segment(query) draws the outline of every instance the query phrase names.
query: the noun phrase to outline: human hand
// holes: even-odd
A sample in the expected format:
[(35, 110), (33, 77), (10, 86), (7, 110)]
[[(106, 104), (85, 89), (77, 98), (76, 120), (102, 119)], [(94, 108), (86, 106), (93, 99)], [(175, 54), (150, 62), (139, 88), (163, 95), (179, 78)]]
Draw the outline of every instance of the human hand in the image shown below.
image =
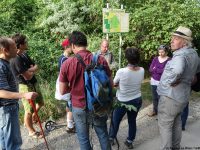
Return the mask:
[(26, 92), (28, 93), (24, 93), (23, 97), (28, 100), (31, 100), (29, 99), (34, 100), (37, 98), (38, 94), (39, 93), (33, 92)]
[(38, 71), (38, 66), (36, 65), (30, 65), (30, 68), (27, 70), (33, 73), (36, 73), (34, 72)]
[(193, 86), (197, 81), (197, 77), (196, 74), (193, 78), (192, 83)]
[(178, 80), (172, 83), (171, 86), (174, 87), (178, 85), (181, 81), (181, 79), (178, 79)]

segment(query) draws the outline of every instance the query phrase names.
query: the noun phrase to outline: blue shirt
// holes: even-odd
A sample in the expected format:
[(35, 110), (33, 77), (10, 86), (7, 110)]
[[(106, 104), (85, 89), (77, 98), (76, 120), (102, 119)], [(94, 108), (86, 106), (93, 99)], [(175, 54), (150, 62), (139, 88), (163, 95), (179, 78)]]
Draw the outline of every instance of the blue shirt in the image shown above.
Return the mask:
[(62, 54), (59, 58), (58, 64), (59, 72), (61, 67), (61, 66), (66, 59), (67, 61), (67, 57), (66, 57)]
[(189, 99), (191, 88), (191, 83), (195, 74), (196, 74), (197, 70), (200, 65), (199, 58), (197, 52), (193, 49), (188, 47), (184, 47), (180, 49), (173, 52), (173, 56), (171, 60), (166, 64), (164, 71), (161, 77), (160, 82), (157, 88), (158, 95), (165, 96), (166, 96), (177, 101), (181, 103), (187, 103)]
[[(18, 92), (18, 90), (14, 76), (12, 73), (9, 63), (9, 62), (3, 59), (0, 59), (0, 90), (4, 90), (14, 92)], [(0, 98), (0, 104), (2, 105), (12, 103), (17, 103), (18, 101), (18, 99), (8, 99)]]

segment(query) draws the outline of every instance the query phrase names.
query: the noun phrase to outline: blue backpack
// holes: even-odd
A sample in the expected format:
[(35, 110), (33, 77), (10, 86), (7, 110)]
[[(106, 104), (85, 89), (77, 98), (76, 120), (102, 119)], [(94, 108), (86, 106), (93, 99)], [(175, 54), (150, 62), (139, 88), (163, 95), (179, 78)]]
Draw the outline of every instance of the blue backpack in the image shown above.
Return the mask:
[(111, 109), (112, 105), (113, 98), (112, 95), (112, 88), (109, 77), (108, 76), (106, 73), (104, 66), (100, 64), (98, 64), (98, 60), (99, 56), (98, 54), (93, 55), (93, 57), (91, 63), (88, 65), (85, 64), (82, 58), (79, 54), (76, 54), (75, 57), (77, 57), (78, 61), (82, 64), (85, 69), (84, 72), (84, 82), (85, 86), (86, 102), (87, 109), (95, 114), (99, 116), (102, 116), (109, 113)]

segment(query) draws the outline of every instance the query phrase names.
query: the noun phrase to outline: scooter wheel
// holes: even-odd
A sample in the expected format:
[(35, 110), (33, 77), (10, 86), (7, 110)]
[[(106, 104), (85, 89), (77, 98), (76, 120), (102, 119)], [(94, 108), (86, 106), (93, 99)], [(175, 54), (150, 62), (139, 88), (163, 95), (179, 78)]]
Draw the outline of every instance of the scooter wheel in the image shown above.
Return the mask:
[(53, 131), (56, 127), (56, 122), (50, 120), (46, 122), (45, 125), (45, 129), (50, 132), (51, 131)]

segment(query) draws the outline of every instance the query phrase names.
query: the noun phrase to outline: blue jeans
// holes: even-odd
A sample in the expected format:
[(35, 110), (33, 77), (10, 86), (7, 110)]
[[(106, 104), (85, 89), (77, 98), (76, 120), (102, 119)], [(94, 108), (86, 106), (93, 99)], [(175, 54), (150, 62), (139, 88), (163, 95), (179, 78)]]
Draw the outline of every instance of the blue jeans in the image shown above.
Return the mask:
[(122, 119), (125, 114), (127, 113), (128, 120), (128, 124), (129, 128), (128, 131), (128, 135), (127, 139), (129, 142), (133, 142), (134, 138), (135, 139), (137, 127), (136, 129), (136, 119), (138, 112), (142, 105), (142, 98), (140, 97), (138, 98), (137, 98), (127, 102), (120, 102), (128, 105), (132, 105), (136, 107), (137, 108), (137, 112), (136, 112), (132, 110), (130, 111), (125, 108), (126, 107), (121, 107), (117, 108), (114, 110), (112, 119), (111, 126), (109, 134), (110, 138), (115, 138), (119, 129), (119, 126)]
[(152, 96), (153, 102), (153, 110), (157, 115), (158, 110), (159, 96), (157, 92), (157, 86), (155, 85), (151, 85)]
[(99, 139), (99, 140), (101, 147), (102, 150), (110, 150), (111, 148), (111, 144), (110, 146), (109, 140), (107, 128), (107, 122), (106, 124), (108, 117), (106, 116), (100, 117), (92, 115), (91, 113), (85, 111), (84, 109), (73, 107), (72, 110), (75, 123), (77, 134), (81, 150), (91, 150), (92, 148), (90, 143), (89, 128), (91, 122), (93, 122), (93, 125), (96, 133)]
[(0, 109), (0, 141), (1, 139), (0, 148), (3, 150), (20, 150), (21, 144), (22, 146), (22, 141), (21, 136), (19, 122), (18, 114), (19, 110), (19, 105), (17, 104), (15, 105), (5, 106), (1, 106)]
[(181, 115), (182, 127), (182, 129), (185, 129), (185, 127), (187, 120), (189, 112), (189, 102), (184, 109)]

